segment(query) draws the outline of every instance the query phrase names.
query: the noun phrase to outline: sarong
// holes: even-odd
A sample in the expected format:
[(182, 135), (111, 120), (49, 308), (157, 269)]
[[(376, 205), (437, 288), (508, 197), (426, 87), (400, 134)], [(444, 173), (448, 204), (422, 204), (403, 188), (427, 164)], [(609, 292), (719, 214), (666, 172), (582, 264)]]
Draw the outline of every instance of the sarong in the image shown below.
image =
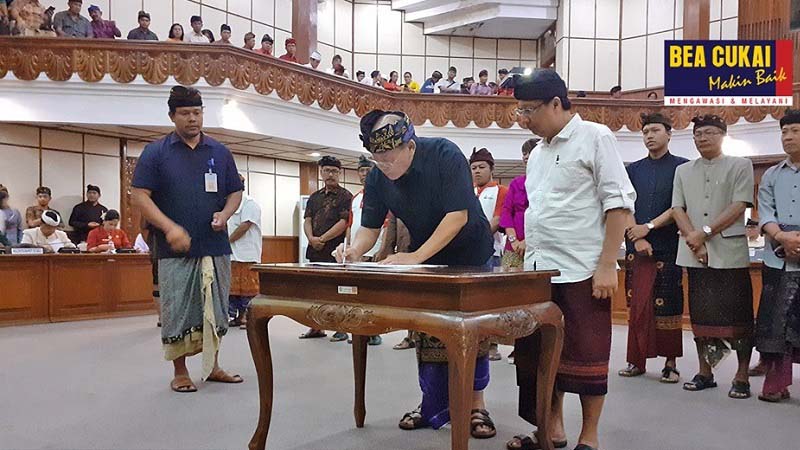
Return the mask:
[(764, 266), (762, 270), (763, 286), (756, 324), (756, 347), (759, 351), (767, 369), (763, 389), (763, 394), (778, 394), (785, 391), (792, 383), (792, 362), (800, 362), (800, 272), (789, 272)]
[[(557, 373), (555, 388), (559, 391), (594, 396), (606, 395), (611, 344), (611, 300), (592, 298), (592, 278), (579, 282), (552, 285), (553, 302), (561, 308), (564, 316), (565, 337), (560, 364)], [(515, 349), (515, 360), (519, 390), (519, 416), (536, 426), (536, 411), (537, 377), (540, 340), (540, 333), (536, 331), (533, 335), (516, 340)]]
[(696, 268), (687, 268), (689, 288), (689, 304), (692, 326), (696, 341), (701, 344), (700, 355), (712, 368), (717, 366), (722, 359), (729, 354), (731, 349), (738, 351), (752, 351), (754, 324), (752, 286), (748, 268), (728, 269)]
[(682, 356), (682, 326), (683, 304), (682, 269), (675, 265), (674, 258), (656, 258), (632, 254), (627, 255), (626, 274), (626, 296), (629, 308), (629, 323), (627, 349), (627, 361), (640, 369), (646, 369), (646, 359), (660, 356), (675, 358)]
[[(423, 418), (423, 423), (426, 423), (434, 429), (438, 429), (450, 422), (449, 403), (449, 388), (448, 365), (444, 363), (419, 363), (418, 367), (419, 381), (423, 396), (421, 407), (421, 414)], [(487, 355), (477, 359), (476, 365), (473, 391), (482, 391), (487, 387), (490, 379), (489, 362)]]
[(232, 261), (231, 266), (231, 278), (230, 295), (240, 297), (254, 297), (259, 294), (259, 277), (257, 272), (250, 270), (254, 263)]
[(203, 358), (202, 379), (207, 378), (213, 368), (221, 337), (227, 333), (228, 323), (227, 315), (231, 268), (229, 255), (212, 257), (208, 256), (200, 258), (168, 258), (159, 260), (159, 282), (161, 294), (162, 322), (161, 334), (166, 360), (174, 360), (182, 356), (190, 356), (202, 352)]

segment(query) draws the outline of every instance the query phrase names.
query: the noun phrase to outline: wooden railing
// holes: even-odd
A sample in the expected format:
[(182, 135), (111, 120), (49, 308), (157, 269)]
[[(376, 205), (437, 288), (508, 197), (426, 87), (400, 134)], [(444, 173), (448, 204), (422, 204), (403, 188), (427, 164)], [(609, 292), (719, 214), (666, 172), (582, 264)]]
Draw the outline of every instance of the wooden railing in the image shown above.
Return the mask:
[[(482, 129), (494, 125), (507, 129), (516, 123), (516, 101), (510, 97), (392, 93), (273, 58), (269, 58), (240, 48), (206, 44), (190, 44), (143, 41), (0, 37), (0, 79), (11, 73), (19, 80), (35, 80), (43, 73), (53, 81), (66, 81), (76, 74), (86, 82), (98, 82), (108, 75), (117, 83), (129, 83), (139, 77), (152, 84), (164, 84), (171, 76), (181, 84), (192, 85), (202, 79), (212, 86), (218, 86), (227, 80), (237, 89), (253, 88), (262, 95), (275, 94), (286, 102), (295, 98), (305, 105), (316, 104), (323, 109), (361, 116), (373, 109), (404, 110), (418, 126), (427, 122), (440, 127), (451, 123), (457, 127), (466, 127), (473, 123)], [(631, 130), (640, 130), (640, 112), (661, 110), (672, 117), (676, 129), (686, 128), (694, 116), (701, 113), (716, 113), (732, 124), (743, 118), (750, 122), (759, 122), (769, 115), (780, 119), (786, 107), (663, 107), (662, 100), (577, 98), (573, 102), (576, 110), (586, 119), (605, 124), (614, 131), (624, 126)], [(795, 83), (795, 104), (800, 104), (800, 85)]]

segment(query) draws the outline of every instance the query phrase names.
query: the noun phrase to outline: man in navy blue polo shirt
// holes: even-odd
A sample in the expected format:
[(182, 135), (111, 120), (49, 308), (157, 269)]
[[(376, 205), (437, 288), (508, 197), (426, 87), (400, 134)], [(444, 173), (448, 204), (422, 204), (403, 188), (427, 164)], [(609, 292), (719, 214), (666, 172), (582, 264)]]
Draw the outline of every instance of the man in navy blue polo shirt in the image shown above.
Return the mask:
[[(490, 226), (474, 193), (471, 172), (466, 158), (455, 144), (443, 138), (420, 138), (415, 136), (413, 125), (404, 113), (375, 110), (361, 119), (361, 138), (364, 145), (372, 154), (378, 169), (370, 172), (365, 184), (361, 226), (351, 244), (342, 255), (343, 245), (337, 249), (337, 259), (358, 260), (375, 245), (389, 210), (408, 227), (411, 238), (410, 252), (390, 255), (381, 262), (387, 264), (416, 264), (425, 263), (455, 266), (490, 266), (490, 259), (494, 251)], [(419, 366), (419, 379), (423, 397), (421, 406), (405, 415), (399, 424), (402, 429), (410, 430), (429, 426), (436, 429), (449, 422), (448, 397), (448, 370), (445, 347), (437, 338), (416, 332)], [(481, 345), (476, 366), (471, 433), (474, 438), (491, 438), (497, 433), (485, 407), (482, 392), (489, 383), (488, 340)]]
[(171, 91), (168, 103), (170, 117), (176, 130), (160, 140), (147, 145), (136, 166), (133, 182), (133, 202), (142, 212), (144, 217), (155, 229), (161, 301), (162, 341), (166, 359), (174, 362), (174, 377), (170, 385), (175, 392), (193, 392), (197, 390), (188, 373), (184, 358), (203, 352), (202, 378), (210, 382), (241, 383), (241, 376), (229, 374), (218, 366), (218, 351), (221, 338), (227, 331), (228, 323), (227, 317), (231, 270), (230, 259), (231, 249), (225, 229), (227, 221), (234, 213), (241, 201), (243, 188), (232, 155), (226, 147), (202, 133), (203, 117), (202, 97), (196, 89), (176, 86)]

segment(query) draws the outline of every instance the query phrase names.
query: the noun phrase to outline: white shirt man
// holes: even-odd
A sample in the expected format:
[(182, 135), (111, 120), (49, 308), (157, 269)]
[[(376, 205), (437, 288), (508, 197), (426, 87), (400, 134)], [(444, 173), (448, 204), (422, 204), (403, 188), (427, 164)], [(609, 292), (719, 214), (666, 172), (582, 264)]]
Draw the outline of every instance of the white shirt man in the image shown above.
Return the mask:
[(247, 230), (241, 238), (231, 242), (231, 247), (232, 251), (231, 260), (237, 262), (256, 263), (260, 263), (262, 250), (261, 209), (257, 202), (250, 195), (243, 194), (242, 200), (240, 206), (228, 221), (229, 238), (242, 223), (249, 222), (252, 224)]
[(42, 224), (38, 227), (24, 230), (21, 243), (42, 247), (47, 252), (57, 252), (62, 248), (74, 248), (75, 246), (70, 240), (65, 232), (55, 228), (61, 223), (61, 217), (56, 211), (49, 210), (42, 213)]

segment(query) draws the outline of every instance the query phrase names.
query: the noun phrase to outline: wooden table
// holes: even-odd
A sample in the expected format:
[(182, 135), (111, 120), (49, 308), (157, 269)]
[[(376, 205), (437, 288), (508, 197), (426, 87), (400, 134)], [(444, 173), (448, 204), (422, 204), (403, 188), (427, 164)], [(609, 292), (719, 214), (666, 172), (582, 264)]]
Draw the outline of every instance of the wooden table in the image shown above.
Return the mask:
[(52, 322), (97, 318), (116, 317), (154, 312), (150, 256), (145, 254), (46, 254), (42, 255), (0, 255), (0, 278), (4, 281), (0, 297), (0, 325)]
[(250, 449), (266, 449), (273, 402), (273, 370), (269, 342), (268, 321), (275, 316), (285, 316), (312, 328), (352, 332), (355, 387), (354, 421), (358, 428), (364, 427), (365, 413), (365, 380), (368, 336), (408, 329), (424, 332), (437, 337), (446, 344), (449, 363), (449, 394), (453, 450), (467, 450), (470, 436), (470, 412), (478, 344), (483, 337), (521, 338), (541, 329), (542, 349), (538, 371), (537, 407), (538, 437), (546, 449), (552, 449), (548, 421), (553, 386), (563, 340), (563, 321), (560, 309), (551, 301), (550, 278), (558, 272), (512, 271), (444, 268), (389, 272), (376, 270), (285, 264), (281, 265), (257, 265), (254, 270), (260, 272), (261, 297), (254, 298), (248, 313), (247, 333), (258, 377), (260, 397), (260, 414), (256, 431), (249, 444)]

